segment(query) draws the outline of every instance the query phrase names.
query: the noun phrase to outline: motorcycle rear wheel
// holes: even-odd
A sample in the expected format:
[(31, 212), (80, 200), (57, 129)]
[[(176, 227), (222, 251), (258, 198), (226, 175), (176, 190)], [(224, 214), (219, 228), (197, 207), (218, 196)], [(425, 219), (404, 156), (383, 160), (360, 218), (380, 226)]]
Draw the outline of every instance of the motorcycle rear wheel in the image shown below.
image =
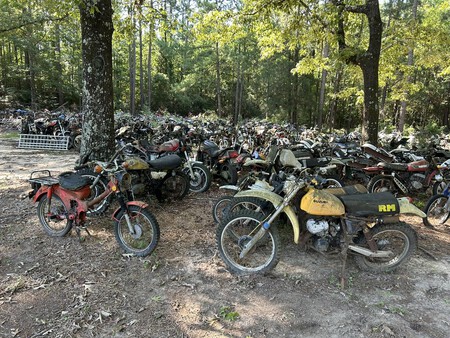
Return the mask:
[(215, 223), (219, 224), (228, 212), (229, 202), (233, 199), (233, 195), (227, 195), (219, 197), (213, 206), (212, 211), (213, 218)]
[(190, 180), (188, 175), (178, 169), (174, 174), (166, 177), (162, 183), (161, 188), (162, 198), (165, 200), (169, 199), (170, 200), (179, 200), (185, 197), (189, 191), (190, 187)]
[(50, 201), (47, 197), (47, 195), (43, 195), (40, 200), (37, 207), (37, 212), (39, 220), (45, 231), (49, 236), (56, 237), (62, 237), (69, 233), (73, 225), (73, 221), (68, 219), (68, 211), (61, 199), (57, 194), (53, 194)]
[(276, 226), (271, 226), (266, 233), (245, 256), (244, 258), (240, 258), (239, 256), (245, 244), (252, 239), (253, 235), (257, 233), (261, 226), (261, 223), (265, 218), (264, 214), (245, 209), (227, 215), (220, 224), (216, 231), (216, 241), (219, 251), (221, 257), (230, 272), (238, 275), (261, 274), (267, 273), (279, 263), (281, 243), (279, 234)]
[(227, 161), (220, 165), (219, 169), (219, 173), (218, 173), (220, 177), (226, 184), (235, 185), (237, 184), (238, 179), (238, 175), (237, 170), (235, 165)]
[(367, 189), (369, 193), (382, 192), (390, 191), (394, 194), (398, 192), (398, 190), (395, 185), (393, 181), (389, 178), (384, 177), (386, 176), (381, 175), (377, 175), (372, 178), (369, 182), (367, 186)]
[[(370, 232), (379, 250), (393, 251), (394, 255), (387, 258), (371, 258), (361, 255), (354, 256), (355, 261), (359, 268), (362, 270), (374, 273), (387, 272), (392, 271), (404, 264), (410, 259), (417, 249), (418, 245), (417, 233), (407, 224), (403, 222), (399, 222), (394, 224), (384, 224), (376, 226), (375, 228), (370, 230)], [(358, 245), (369, 248), (364, 236), (359, 238)]]
[(444, 195), (433, 195), (428, 201), (425, 207), (424, 212), (426, 213), (426, 217), (422, 219), (425, 226), (435, 228), (444, 225), (450, 217), (450, 210), (445, 209), (445, 205), (448, 201), (448, 197)]
[(148, 255), (154, 251), (159, 241), (160, 235), (160, 230), (159, 225), (155, 217), (148, 210), (135, 206), (128, 206), (128, 213), (132, 227), (135, 232), (134, 235), (130, 233), (125, 217), (126, 213), (124, 210), (120, 211), (114, 222), (114, 232), (117, 242), (124, 251), (142, 257)]

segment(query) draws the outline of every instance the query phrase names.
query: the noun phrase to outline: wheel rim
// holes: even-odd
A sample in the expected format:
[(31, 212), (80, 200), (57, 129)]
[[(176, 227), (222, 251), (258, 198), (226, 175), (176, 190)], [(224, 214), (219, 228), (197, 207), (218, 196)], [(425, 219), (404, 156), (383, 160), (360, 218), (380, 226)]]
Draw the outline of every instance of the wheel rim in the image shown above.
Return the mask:
[(206, 174), (202, 171), (204, 170), (196, 169), (194, 167), (193, 171), (194, 177), (191, 177), (190, 184), (190, 188), (195, 191), (201, 189), (206, 181)]
[(372, 188), (372, 192), (382, 192), (393, 191), (391, 182), (388, 180), (381, 179), (381, 180), (376, 181)]
[(383, 266), (388, 267), (395, 266), (398, 262), (402, 261), (407, 254), (410, 246), (410, 242), (408, 237), (404, 233), (400, 231), (390, 229), (388, 230), (380, 231), (373, 236), (373, 238), (376, 243), (377, 249), (381, 251), (390, 251), (393, 253), (389, 257), (383, 258), (372, 258), (366, 257), (365, 259), (367, 266), (378, 267)]
[[(42, 224), (46, 229), (52, 233), (56, 234), (64, 232), (67, 227), (68, 222), (68, 218), (67, 210), (63, 203), (61, 199), (56, 196), (53, 196), (50, 202), (45, 196), (45, 200), (43, 202), (42, 206), (39, 210), (39, 218)], [(48, 207), (50, 203), (50, 208)]]
[(152, 223), (143, 213), (137, 212), (131, 212), (129, 216), (130, 216), (130, 220), (134, 233), (130, 233), (127, 224), (125, 217), (125, 213), (118, 222), (118, 235), (120, 239), (123, 244), (129, 251), (136, 252), (145, 251), (152, 243), (155, 235), (153, 231)]
[(227, 213), (229, 208), (229, 205), (231, 198), (224, 198), (216, 202), (216, 203), (214, 207), (214, 220), (217, 222), (215, 223), (220, 223), (224, 217)]
[(269, 232), (250, 250), (244, 258), (240, 258), (239, 255), (242, 250), (243, 244), (247, 243), (258, 230), (260, 221), (246, 217), (240, 217), (232, 220), (225, 226), (221, 234), (220, 243), (225, 260), (230, 264), (241, 271), (248, 273), (257, 272), (264, 269), (266, 267), (272, 262), (275, 256), (275, 250), (274, 239), (271, 233)]
[(186, 181), (183, 176), (178, 175), (177, 175), (169, 177), (167, 180), (166, 179), (163, 185), (164, 195), (168, 198), (178, 198), (182, 197), (184, 192), (186, 188)]
[(446, 210), (445, 205), (448, 199), (447, 197), (440, 197), (442, 198), (437, 198), (430, 206), (427, 211), (427, 220), (430, 225), (435, 226), (442, 225), (448, 220), (449, 216), (449, 212), (450, 211)]

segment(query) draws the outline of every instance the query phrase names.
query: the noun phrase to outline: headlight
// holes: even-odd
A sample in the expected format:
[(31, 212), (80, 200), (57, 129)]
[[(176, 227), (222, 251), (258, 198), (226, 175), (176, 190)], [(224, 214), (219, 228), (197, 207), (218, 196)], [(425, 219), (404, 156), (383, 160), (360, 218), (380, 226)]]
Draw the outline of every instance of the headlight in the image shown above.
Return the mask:
[(131, 183), (132, 179), (130, 174), (124, 171), (120, 171), (115, 173), (115, 176), (118, 181), (121, 190), (127, 190), (131, 189)]

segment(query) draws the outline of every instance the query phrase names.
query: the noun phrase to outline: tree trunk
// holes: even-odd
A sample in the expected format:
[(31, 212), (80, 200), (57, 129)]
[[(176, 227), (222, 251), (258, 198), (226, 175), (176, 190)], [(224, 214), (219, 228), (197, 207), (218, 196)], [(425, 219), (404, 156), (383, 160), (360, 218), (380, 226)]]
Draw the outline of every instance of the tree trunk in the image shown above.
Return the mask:
[[(379, 107), (378, 98), (378, 75), (380, 54), (381, 50), (382, 24), (378, 0), (366, 0), (364, 5), (344, 5), (341, 1), (335, 0), (334, 2), (338, 9), (338, 31), (337, 29), (339, 49), (342, 52), (347, 51), (345, 57), (347, 62), (359, 65), (363, 73), (364, 85), (364, 106), (362, 120), (362, 142), (368, 141), (373, 144), (378, 144), (378, 138)], [(369, 27), (369, 44), (367, 50), (362, 52), (353, 52), (348, 53), (348, 47), (345, 40), (344, 19), (344, 11), (363, 14), (367, 16)]]
[(143, 53), (142, 32), (142, 21), (140, 17), (139, 22), (139, 78), (140, 98), (140, 110), (144, 109), (145, 104), (144, 85), (143, 63)]
[[(406, 90), (404, 93), (405, 98), (402, 100), (398, 124), (398, 131), (402, 133), (403, 133), (405, 122), (407, 110), (407, 99), (410, 93)], [(413, 66), (414, 62), (414, 51), (413, 47), (409, 47), (407, 64), (409, 69)], [(412, 13), (412, 18), (414, 23), (416, 22), (417, 18), (417, 16), (418, 0), (414, 0), (413, 4)], [(413, 82), (412, 77), (410, 74), (407, 79), (408, 84)]]
[(220, 59), (219, 48), (219, 44), (220, 43), (216, 42), (216, 50), (215, 48), (216, 54), (216, 86), (217, 106), (217, 113), (220, 118), (223, 114), (222, 110), (221, 95), (221, 87), (220, 66)]
[(135, 116), (136, 110), (135, 106), (136, 98), (136, 41), (134, 32), (135, 26), (134, 12), (134, 8), (131, 8), (130, 11), (132, 26), (131, 38), (132, 40), (129, 46), (129, 68), (130, 100), (130, 114)]
[[(322, 70), (319, 101), (318, 116), (318, 128), (319, 132), (322, 131), (323, 115), (325, 99), (326, 82), (328, 73), (325, 67)], [(329, 45), (326, 41), (324, 47), (323, 51), (323, 55), (324, 59), (327, 59), (329, 55)]]
[(112, 72), (112, 39), (113, 29), (111, 0), (97, 0), (94, 7), (91, 0), (84, 0), (79, 4), (82, 40), (83, 81), (82, 98), (83, 129), (80, 155), (83, 156), (92, 151), (91, 158), (106, 160), (111, 156), (115, 149), (114, 138), (113, 89)]
[(64, 98), (63, 89), (62, 82), (63, 84), (62, 76), (63, 70), (61, 60), (61, 51), (60, 30), (60, 25), (56, 23), (55, 34), (55, 44), (56, 62), (55, 67), (56, 71), (56, 75), (57, 81), (56, 79), (57, 87), (57, 97), (59, 106), (62, 106), (64, 103)]

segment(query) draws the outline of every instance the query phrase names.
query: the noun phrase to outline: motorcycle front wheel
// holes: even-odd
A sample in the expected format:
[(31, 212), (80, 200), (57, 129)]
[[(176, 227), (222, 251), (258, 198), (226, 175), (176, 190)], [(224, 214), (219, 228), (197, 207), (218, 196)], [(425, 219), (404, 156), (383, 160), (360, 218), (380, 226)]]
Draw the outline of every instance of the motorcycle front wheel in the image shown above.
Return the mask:
[(188, 167), (187, 167), (182, 171), (190, 177), (190, 191), (197, 193), (204, 192), (208, 190), (211, 184), (212, 179), (210, 170), (203, 164), (196, 163), (192, 165), (193, 177), (190, 175), (190, 171)]
[[(155, 217), (148, 210), (135, 206), (128, 206), (128, 213), (124, 210), (120, 211), (114, 222), (114, 231), (117, 242), (124, 251), (142, 257), (148, 255), (154, 251), (158, 243), (160, 236), (160, 230), (159, 225)], [(132, 233), (127, 224), (126, 215), (128, 215), (131, 223)]]
[(186, 196), (189, 191), (190, 187), (190, 180), (188, 175), (181, 171), (178, 170), (166, 177), (162, 183), (161, 188), (161, 192), (164, 199), (174, 200), (179, 200)]
[(445, 224), (448, 219), (450, 215), (450, 211), (445, 206), (448, 200), (448, 197), (444, 195), (433, 195), (428, 201), (425, 207), (424, 212), (426, 213), (426, 217), (422, 219), (425, 226), (434, 228), (441, 225)]
[(240, 254), (245, 246), (253, 237), (261, 227), (261, 223), (265, 219), (265, 215), (244, 209), (227, 215), (221, 222), (216, 231), (216, 240), (220, 256), (225, 263), (229, 271), (238, 275), (263, 274), (273, 269), (278, 263), (280, 256), (280, 251), (281, 245), (279, 233), (275, 226), (271, 226), (266, 233), (242, 259)]
[(54, 193), (49, 201), (46, 194), (42, 196), (37, 207), (37, 212), (39, 220), (45, 231), (49, 236), (56, 237), (62, 237), (66, 235), (71, 229), (74, 221), (68, 219), (68, 211), (62, 201), (60, 197), (55, 194)]
[[(399, 222), (394, 224), (386, 224), (378, 225), (369, 231), (374, 240), (379, 251), (391, 251), (392, 253), (389, 257), (381, 258), (372, 258), (361, 255), (354, 256), (355, 261), (359, 268), (362, 270), (374, 273), (387, 272), (392, 271), (404, 264), (410, 259), (417, 249), (418, 245), (417, 233), (407, 224), (403, 222)], [(357, 244), (370, 249), (364, 236), (361, 236), (357, 242)]]
[(397, 193), (397, 189), (392, 179), (386, 177), (382, 175), (377, 175), (370, 180), (367, 186), (368, 193), (383, 192), (389, 191), (393, 193)]

